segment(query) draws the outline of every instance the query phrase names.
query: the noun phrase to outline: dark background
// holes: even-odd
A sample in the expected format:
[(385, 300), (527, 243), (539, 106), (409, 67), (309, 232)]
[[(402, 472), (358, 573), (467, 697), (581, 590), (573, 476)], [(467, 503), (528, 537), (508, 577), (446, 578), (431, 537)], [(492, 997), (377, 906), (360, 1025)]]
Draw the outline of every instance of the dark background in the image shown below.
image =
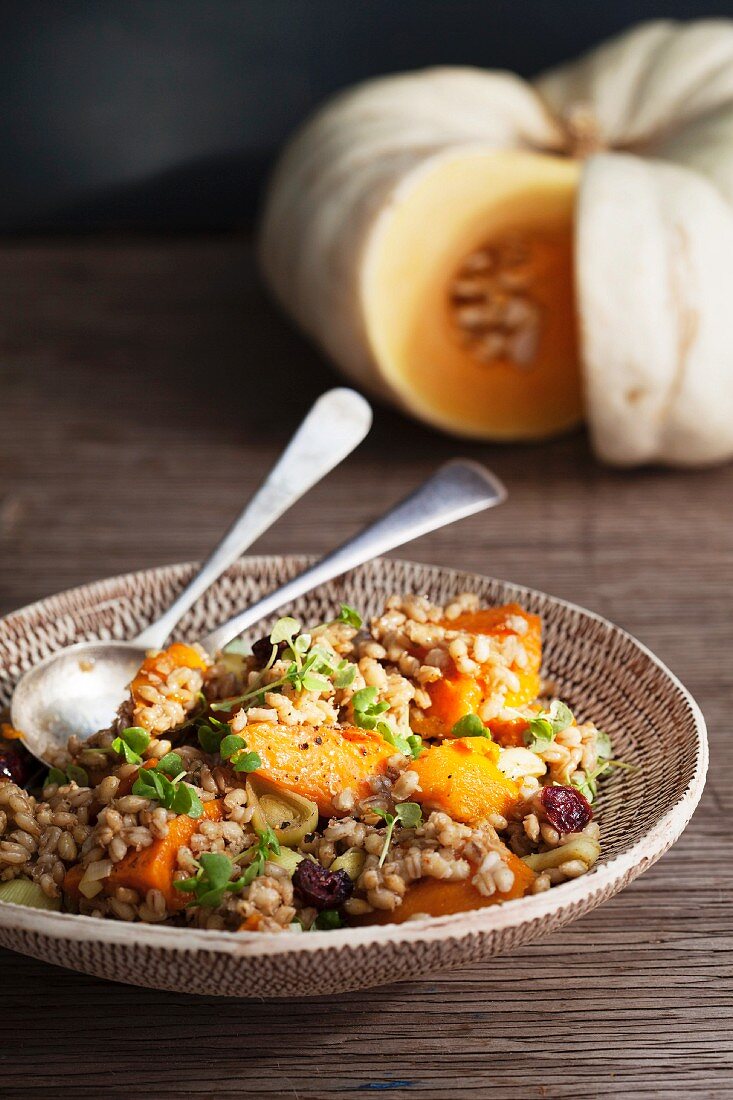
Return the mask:
[(733, 0), (651, 2), (579, 0), (3, 0), (0, 8), (0, 231), (118, 228), (218, 228), (250, 222), (265, 172), (279, 143), (320, 99), (335, 90), (374, 74), (430, 65), (462, 63), (509, 68), (527, 76), (570, 57), (643, 18), (733, 15)]

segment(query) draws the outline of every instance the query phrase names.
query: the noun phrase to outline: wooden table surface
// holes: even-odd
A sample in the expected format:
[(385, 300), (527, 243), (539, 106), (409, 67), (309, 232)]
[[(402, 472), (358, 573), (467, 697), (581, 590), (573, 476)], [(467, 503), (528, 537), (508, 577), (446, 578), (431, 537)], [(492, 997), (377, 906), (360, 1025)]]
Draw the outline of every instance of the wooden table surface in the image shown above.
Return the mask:
[[(507, 957), (414, 982), (326, 999), (264, 1003), (176, 995), (108, 983), (0, 951), (0, 1096), (36, 1098), (47, 1092), (77, 1098), (158, 1096), (340, 1098), (386, 1092), (399, 1098), (660, 1097), (733, 1097), (733, 875), (732, 798), (733, 646), (733, 470), (614, 472), (595, 463), (581, 434), (544, 446), (499, 448), (451, 442), (380, 408), (367, 443), (259, 542), (262, 552), (320, 552), (355, 530), (449, 456), (467, 453), (492, 465), (511, 490), (506, 506), (418, 541), (405, 556), (499, 575), (583, 604), (625, 626), (660, 655), (697, 696), (709, 724), (713, 752), (705, 797), (685, 835), (661, 862), (614, 900), (563, 931)], [(4, 243), (0, 259), (0, 613), (93, 578), (203, 555), (252, 491), (310, 400), (335, 382), (331, 371), (273, 309), (257, 285), (246, 240), (224, 236), (212, 239), (41, 241)]]

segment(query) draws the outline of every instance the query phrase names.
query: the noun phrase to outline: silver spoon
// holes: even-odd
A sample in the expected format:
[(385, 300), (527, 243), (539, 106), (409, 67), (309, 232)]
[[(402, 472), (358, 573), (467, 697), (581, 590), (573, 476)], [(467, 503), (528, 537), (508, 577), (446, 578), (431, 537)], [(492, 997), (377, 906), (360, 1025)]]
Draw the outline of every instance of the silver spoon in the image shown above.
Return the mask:
[(364, 439), (372, 423), (372, 411), (367, 401), (353, 390), (338, 387), (318, 398), (274, 468), (205, 563), (164, 614), (130, 642), (114, 641), (81, 642), (52, 654), (29, 670), (16, 684), (11, 705), (11, 722), (22, 734), (23, 743), (34, 756), (47, 763), (49, 749), (63, 748), (72, 733), (83, 739), (110, 725), (130, 683), (149, 649), (161, 648), (178, 622), (205, 590), (266, 530), (305, 493), (335, 467)]
[(503, 502), (508, 495), (503, 484), (492, 472), (476, 462), (465, 460), (454, 460), (445, 464), (411, 494), (378, 519), (316, 563), (204, 637), (200, 642), (207, 652), (215, 654), (251, 627), (307, 592), (380, 555), (420, 536)]

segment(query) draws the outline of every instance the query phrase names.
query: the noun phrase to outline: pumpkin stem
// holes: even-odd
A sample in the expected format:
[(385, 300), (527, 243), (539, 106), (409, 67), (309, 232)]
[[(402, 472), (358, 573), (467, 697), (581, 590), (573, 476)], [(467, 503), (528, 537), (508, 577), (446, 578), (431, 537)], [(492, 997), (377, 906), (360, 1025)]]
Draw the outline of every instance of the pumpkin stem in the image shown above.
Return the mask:
[(600, 123), (589, 105), (584, 103), (571, 104), (563, 114), (561, 121), (567, 135), (568, 153), (572, 158), (582, 159), (604, 150), (607, 145), (602, 135)]

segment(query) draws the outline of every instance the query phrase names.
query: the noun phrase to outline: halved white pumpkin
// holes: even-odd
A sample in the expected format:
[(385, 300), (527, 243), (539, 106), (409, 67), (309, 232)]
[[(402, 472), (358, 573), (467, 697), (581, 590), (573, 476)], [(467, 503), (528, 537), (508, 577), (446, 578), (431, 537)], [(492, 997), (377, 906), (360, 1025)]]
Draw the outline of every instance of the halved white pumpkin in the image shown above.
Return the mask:
[(596, 449), (608, 461), (629, 465), (650, 461), (686, 464), (713, 462), (733, 455), (733, 338), (725, 300), (733, 267), (733, 21), (719, 20), (680, 25), (666, 21), (646, 24), (530, 85), (509, 74), (442, 68), (372, 81), (337, 98), (306, 125), (286, 151), (272, 182), (263, 220), (262, 259), (266, 278), (285, 307), (353, 379), (432, 424), (466, 437), (503, 440), (543, 438), (574, 425), (585, 412)]

